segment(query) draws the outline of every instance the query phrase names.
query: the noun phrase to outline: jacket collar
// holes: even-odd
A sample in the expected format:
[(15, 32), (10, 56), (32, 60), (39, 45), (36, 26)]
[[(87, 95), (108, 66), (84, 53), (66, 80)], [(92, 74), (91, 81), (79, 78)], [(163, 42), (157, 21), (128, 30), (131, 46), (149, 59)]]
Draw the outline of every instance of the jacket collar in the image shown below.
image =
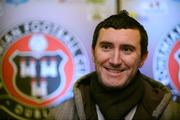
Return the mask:
[[(141, 79), (143, 79), (145, 86), (145, 90), (146, 92), (143, 101), (144, 107), (151, 113), (153, 117), (158, 118), (162, 113), (167, 106), (172, 97), (172, 95), (169, 89), (161, 83), (157, 81), (153, 80), (150, 78), (142, 74), (141, 75)], [(95, 74), (97, 73), (93, 72), (86, 75), (80, 79), (76, 81), (76, 82), (73, 89), (74, 89), (74, 95), (77, 109), (79, 116), (82, 116), (79, 118), (86, 118), (84, 108), (82, 96), (79, 87), (80, 85), (86, 83), (88, 84), (90, 82), (90, 78)], [(156, 99), (160, 97), (159, 96), (158, 92), (161, 92), (162, 97), (159, 98), (161, 99)], [(156, 102), (157, 104), (153, 105), (155, 104), (152, 105), (152, 102)], [(151, 96), (153, 97), (148, 97)]]

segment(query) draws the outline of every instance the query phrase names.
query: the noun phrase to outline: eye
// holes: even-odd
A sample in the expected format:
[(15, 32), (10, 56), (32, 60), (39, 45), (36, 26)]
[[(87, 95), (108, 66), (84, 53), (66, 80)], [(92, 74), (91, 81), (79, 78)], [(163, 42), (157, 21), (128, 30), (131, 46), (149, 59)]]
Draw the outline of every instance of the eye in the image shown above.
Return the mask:
[(123, 53), (127, 54), (131, 54), (134, 50), (135, 48), (132, 46), (124, 46), (120, 49), (124, 52)]
[(111, 49), (112, 47), (112, 45), (110, 44), (101, 44), (101, 48), (106, 51)]
[(101, 48), (105, 49), (109, 49), (110, 47), (110, 45), (108, 44), (103, 44), (102, 43)]

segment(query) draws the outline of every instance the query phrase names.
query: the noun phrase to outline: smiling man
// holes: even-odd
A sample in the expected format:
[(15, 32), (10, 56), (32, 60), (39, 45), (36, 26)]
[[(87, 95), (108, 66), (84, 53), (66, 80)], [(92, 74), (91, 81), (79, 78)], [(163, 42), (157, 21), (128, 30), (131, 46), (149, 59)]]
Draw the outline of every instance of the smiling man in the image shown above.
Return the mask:
[(99, 75), (99, 80), (102, 84), (103, 85), (108, 87), (106, 88), (117, 88), (126, 87), (130, 82), (135, 75), (138, 69), (138, 68), (142, 66), (147, 56), (147, 51), (141, 55), (140, 34), (139, 30), (135, 29), (122, 29), (106, 28), (102, 28), (99, 33), (99, 36), (97, 40), (96, 46), (92, 49), (94, 58), (94, 60), (96, 67), (97, 74)]
[(92, 45), (92, 49), (93, 59), (95, 64), (96, 70), (93, 72), (86, 75), (77, 81), (74, 86), (74, 97), (66, 101), (52, 110), (49, 115), (47, 119), (68, 120), (124, 120), (138, 119), (150, 120), (154, 119), (171, 120), (175, 120), (180, 117), (180, 109), (179, 104), (172, 101), (171, 97), (171, 93), (169, 89), (162, 84), (142, 74), (139, 70), (140, 67), (142, 67), (148, 55), (148, 49), (147, 51), (148, 41), (148, 37), (146, 32), (144, 28), (141, 24), (131, 17), (130, 17), (126, 11), (121, 11), (119, 14), (111, 16), (99, 23), (96, 27), (93, 38)]

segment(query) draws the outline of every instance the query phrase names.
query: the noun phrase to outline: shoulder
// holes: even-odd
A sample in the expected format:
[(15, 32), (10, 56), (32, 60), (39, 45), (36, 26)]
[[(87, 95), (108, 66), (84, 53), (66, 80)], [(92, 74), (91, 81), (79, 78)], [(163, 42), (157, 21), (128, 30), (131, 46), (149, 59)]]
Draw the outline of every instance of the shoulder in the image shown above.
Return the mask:
[(69, 99), (65, 101), (56, 107), (51, 109), (49, 114), (47, 118), (48, 120), (59, 119), (63, 119), (67, 117), (67, 116), (71, 118), (72, 116), (73, 118), (75, 107), (74, 98), (70, 98), (72, 99)]
[[(74, 89), (79, 88), (80, 85), (84, 85), (82, 86), (89, 85), (92, 78), (93, 79), (97, 79), (97, 76), (96, 72), (91, 72), (83, 76), (76, 81), (74, 85)], [(75, 89), (74, 91), (76, 91)]]
[(160, 82), (149, 77), (143, 74), (140, 74), (140, 78), (146, 83), (152, 87), (150, 88), (157, 89), (164, 91), (166, 93), (171, 93), (170, 89)]
[[(159, 114), (154, 116), (158, 116), (161, 115), (160, 120), (176, 120), (180, 118), (180, 104), (173, 101), (172, 98), (172, 94), (169, 88), (162, 84), (162, 83), (151, 78), (141, 74), (141, 79), (144, 79), (142, 80), (146, 82), (144, 82), (146, 86), (145, 87), (147, 88), (144, 88), (148, 91), (147, 96), (152, 96), (147, 98), (149, 99), (147, 100), (154, 100), (159, 99), (160, 101), (160, 102), (154, 111), (153, 114)], [(161, 99), (160, 96), (162, 95), (163, 95)]]
[(168, 113), (173, 111), (175, 113), (179, 115), (180, 118), (180, 104), (175, 102), (171, 101), (168, 105), (166, 109), (167, 114)]
[(163, 120), (167, 120), (171, 119), (172, 120), (176, 120), (180, 118), (180, 104), (172, 101), (170, 101), (165, 110), (163, 114), (162, 115), (161, 119)]

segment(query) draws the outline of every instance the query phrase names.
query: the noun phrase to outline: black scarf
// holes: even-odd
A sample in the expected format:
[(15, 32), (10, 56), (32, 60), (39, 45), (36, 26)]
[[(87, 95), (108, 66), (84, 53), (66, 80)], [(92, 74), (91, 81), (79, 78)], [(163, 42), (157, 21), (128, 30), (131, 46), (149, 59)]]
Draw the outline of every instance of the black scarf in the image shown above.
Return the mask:
[(143, 84), (141, 80), (142, 79), (138, 79), (139, 73), (140, 72), (138, 72), (134, 79), (133, 79), (129, 85), (122, 89), (110, 90), (105, 89), (98, 81), (97, 75), (96, 78), (91, 79), (90, 88), (91, 97), (92, 97), (94, 102), (99, 106), (100, 110), (105, 118), (105, 119), (112, 120), (122, 120), (130, 111), (133, 107), (139, 103), (143, 96), (144, 91)]

